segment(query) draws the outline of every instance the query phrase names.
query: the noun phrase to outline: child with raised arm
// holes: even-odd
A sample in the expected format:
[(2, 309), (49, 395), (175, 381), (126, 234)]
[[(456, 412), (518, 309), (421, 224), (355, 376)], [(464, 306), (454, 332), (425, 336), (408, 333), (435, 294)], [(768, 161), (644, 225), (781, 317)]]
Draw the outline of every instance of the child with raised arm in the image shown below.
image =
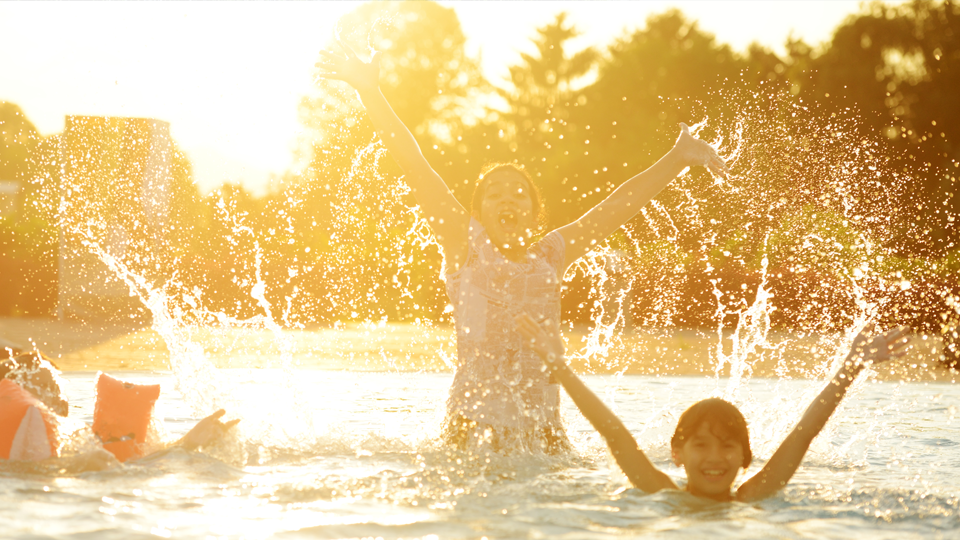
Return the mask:
[[(185, 435), (174, 443), (152, 444), (148, 455), (144, 455), (147, 445), (136, 439), (137, 431), (148, 429), (149, 417), (141, 418), (143, 426), (135, 427), (139, 422), (132, 418), (146, 413), (152, 417), (153, 403), (159, 395), (159, 386), (129, 384), (101, 373), (97, 385), (97, 398), (92, 433), (99, 442), (81, 452), (64, 457), (57, 452), (60, 441), (59, 424), (69, 413), (69, 405), (61, 386), (60, 371), (50, 359), (38, 351), (25, 352), (12, 349), (0, 349), (0, 353), (10, 357), (0, 359), (0, 460), (29, 461), (50, 465), (72, 473), (109, 468), (123, 461), (160, 457), (174, 448), (181, 448), (192, 451), (216, 442), (240, 419), (223, 422), (225, 411), (221, 409), (202, 419)], [(101, 402), (101, 392), (113, 392), (112, 403)], [(141, 399), (140, 389), (157, 391), (154, 396)], [(106, 432), (116, 432), (123, 440), (103, 439)]]
[[(721, 501), (751, 501), (771, 496), (785, 486), (799, 466), (814, 437), (819, 433), (842, 399), (850, 385), (867, 365), (901, 357), (907, 350), (908, 339), (903, 328), (896, 328), (874, 336), (865, 330), (857, 336), (841, 368), (806, 410), (795, 427), (761, 470), (742, 484), (732, 494), (731, 490), (741, 468), (749, 467), (752, 457), (746, 423), (738, 408), (722, 399), (712, 398), (695, 403), (681, 415), (670, 444), (673, 461), (684, 468), (687, 478), (686, 491), (694, 495)], [(517, 318), (519, 332), (529, 341), (548, 369), (563, 386), (579, 409), (606, 441), (616, 462), (634, 487), (650, 493), (666, 489), (679, 490), (675, 482), (651, 463), (625, 426), (577, 376), (564, 361), (562, 343), (556, 323), (547, 323), (549, 330), (543, 328), (526, 313)]]
[(688, 166), (707, 166), (721, 173), (727, 168), (711, 146), (692, 137), (685, 125), (674, 147), (650, 168), (626, 181), (609, 196), (575, 222), (559, 228), (533, 243), (541, 211), (540, 199), (528, 173), (514, 164), (490, 164), (482, 170), (468, 213), (423, 156), (415, 138), (390, 107), (379, 88), (379, 52), (374, 52), (370, 62), (359, 59), (354, 51), (340, 41), (341, 53), (323, 51), (319, 77), (347, 82), (356, 90), (382, 141), (403, 170), (407, 182), (440, 245), (443, 256), (442, 274), (453, 309), (457, 338), (457, 368), (449, 396), (444, 439), (462, 448), (488, 442), (497, 450), (528, 447), (554, 452), (569, 446), (556, 407), (560, 388), (544, 373), (534, 351), (524, 344), (513, 323), (519, 312), (559, 321), (561, 281), (567, 267), (636, 215), (642, 207)]

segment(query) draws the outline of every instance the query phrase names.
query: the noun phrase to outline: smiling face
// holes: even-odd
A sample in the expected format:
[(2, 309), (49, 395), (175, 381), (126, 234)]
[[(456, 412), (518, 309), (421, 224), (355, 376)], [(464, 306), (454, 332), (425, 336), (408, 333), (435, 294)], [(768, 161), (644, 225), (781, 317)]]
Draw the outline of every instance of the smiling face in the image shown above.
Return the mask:
[(527, 178), (517, 171), (504, 168), (490, 173), (483, 179), (486, 183), (478, 209), (474, 208), (476, 216), (484, 227), (495, 246), (508, 258), (515, 258), (524, 253), (537, 226), (539, 209)]
[(682, 446), (673, 448), (673, 458), (676, 465), (684, 467), (687, 477), (687, 491), (695, 495), (720, 500), (731, 500), (731, 488), (741, 468), (745, 466), (745, 455), (743, 447), (733, 434), (726, 430), (714, 429), (709, 422), (703, 422), (691, 437), (686, 438)]

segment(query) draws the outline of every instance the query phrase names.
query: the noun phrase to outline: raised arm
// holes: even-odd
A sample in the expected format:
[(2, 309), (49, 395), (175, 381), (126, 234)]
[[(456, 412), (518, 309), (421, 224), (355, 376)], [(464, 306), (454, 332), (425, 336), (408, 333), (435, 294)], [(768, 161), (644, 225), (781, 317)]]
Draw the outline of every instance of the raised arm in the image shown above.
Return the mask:
[(807, 409), (798, 423), (759, 473), (744, 482), (737, 491), (737, 499), (744, 501), (761, 499), (772, 495), (784, 487), (798, 468), (813, 439), (822, 429), (845, 395), (848, 388), (864, 368), (871, 363), (878, 363), (902, 356), (907, 350), (908, 337), (904, 328), (896, 328), (870, 338), (866, 330), (858, 335), (843, 365)]
[(566, 243), (566, 265), (571, 264), (631, 219), (678, 175), (686, 168), (692, 166), (706, 166), (720, 175), (727, 172), (726, 165), (713, 148), (706, 143), (693, 137), (685, 124), (681, 124), (681, 133), (673, 148), (651, 167), (626, 181), (605, 199), (574, 222), (558, 229)]
[(406, 180), (439, 242), (443, 248), (447, 263), (452, 270), (458, 268), (466, 253), (469, 215), (437, 173), (429, 165), (413, 135), (392, 109), (380, 90), (379, 83), (380, 53), (375, 51), (370, 62), (363, 62), (344, 42), (337, 40), (344, 54), (320, 51), (326, 61), (316, 63), (323, 70), (319, 77), (347, 82), (356, 90), (371, 119), (380, 138), (403, 170)]
[(530, 341), (531, 345), (541, 358), (546, 366), (563, 386), (581, 412), (605, 440), (620, 468), (634, 486), (648, 493), (652, 493), (665, 489), (677, 489), (676, 485), (669, 476), (656, 468), (639, 448), (635, 439), (619, 418), (583, 383), (563, 360), (563, 345), (559, 333), (558, 324), (549, 322), (550, 332), (546, 331), (525, 312), (517, 320), (519, 333)]

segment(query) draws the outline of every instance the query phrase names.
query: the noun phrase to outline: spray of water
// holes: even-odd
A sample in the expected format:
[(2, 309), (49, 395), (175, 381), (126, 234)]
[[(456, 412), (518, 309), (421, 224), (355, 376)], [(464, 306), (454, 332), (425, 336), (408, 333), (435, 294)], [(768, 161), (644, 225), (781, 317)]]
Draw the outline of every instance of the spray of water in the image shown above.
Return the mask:
[[(883, 144), (857, 136), (855, 116), (822, 118), (791, 95), (731, 97), (742, 104), (733, 115), (715, 117), (693, 127), (695, 132), (710, 139), (733, 168), (732, 177), (721, 179), (688, 172), (605, 245), (576, 263), (565, 279), (585, 278), (593, 305), (592, 320), (577, 356), (591, 371), (623, 374), (635, 359), (660, 358), (660, 350), (631, 337), (634, 328), (670, 329), (693, 323), (714, 330), (709, 354), (718, 394), (740, 405), (752, 424), (760, 456), (771, 451), (796, 420), (797, 403), (807, 403), (836, 368), (853, 337), (869, 323), (889, 314), (899, 293), (922, 284), (893, 246), (894, 228), (911, 227), (901, 219), (899, 203), (911, 177), (886, 167)], [(409, 187), (382, 170), (383, 145), (373, 142), (358, 148), (344, 177), (330, 180), (326, 187), (330, 213), (320, 248), (303, 248), (292, 258), (279, 252), (288, 245), (264, 234), (220, 200), (216, 217), (226, 230), (225, 242), (242, 255), (233, 283), (244, 291), (254, 315), (229, 314), (208, 300), (217, 293), (158, 270), (171, 265), (149, 244), (134, 244), (123, 257), (110, 250), (104, 209), (78, 185), (63, 188), (72, 194), (60, 213), (83, 217), (64, 224), (150, 312), (153, 326), (167, 345), (178, 389), (199, 416), (221, 407), (242, 418), (242, 433), (262, 457), (281, 448), (310, 453), (334, 427), (335, 404), (322, 411), (303, 410), (305, 388), (297, 380), (298, 341), (290, 328), (303, 328), (303, 320), (336, 321), (323, 347), (359, 368), (374, 359), (398, 372), (417, 364), (411, 354), (372, 347), (348, 359), (337, 336), (353, 326), (370, 333), (387, 329), (387, 322), (408, 317), (415, 328), (407, 352), (435, 328), (441, 313), (429, 313), (427, 286), (437, 286), (438, 246), (417, 206), (409, 205)], [(275, 368), (285, 392), (252, 401), (224, 378), (212, 356), (251, 355), (245, 334), (266, 334), (270, 357), (261, 364)], [(777, 377), (809, 377), (811, 382), (800, 395), (783, 394), (761, 402), (746, 389), (760, 364), (774, 364)], [(294, 233), (293, 213), (307, 198), (309, 188), (287, 192), (277, 235)], [(282, 295), (265, 267), (286, 260)], [(456, 364), (449, 354), (432, 351), (448, 369)], [(322, 294), (306, 291), (310, 279), (324, 283)], [(661, 365), (656, 372), (670, 375), (673, 366)], [(805, 349), (799, 360), (788, 351)], [(856, 445), (850, 440), (835, 456)], [(437, 429), (423, 429), (426, 439)]]

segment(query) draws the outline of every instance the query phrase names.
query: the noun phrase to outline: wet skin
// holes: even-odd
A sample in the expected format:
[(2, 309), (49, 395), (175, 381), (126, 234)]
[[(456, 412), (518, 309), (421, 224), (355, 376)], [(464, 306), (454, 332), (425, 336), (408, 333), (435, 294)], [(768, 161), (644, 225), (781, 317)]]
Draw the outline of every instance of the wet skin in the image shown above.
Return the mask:
[(694, 435), (679, 448), (673, 450), (673, 458), (676, 465), (684, 467), (687, 478), (687, 491), (694, 495), (725, 501), (733, 500), (731, 488), (739, 473), (744, 461), (744, 452), (740, 443), (720, 430), (712, 430), (709, 422), (703, 422)]
[(501, 171), (492, 174), (481, 202), (479, 218), (495, 247), (508, 259), (518, 261), (525, 253), (537, 224), (537, 213), (526, 180), (522, 175), (509, 171)]

